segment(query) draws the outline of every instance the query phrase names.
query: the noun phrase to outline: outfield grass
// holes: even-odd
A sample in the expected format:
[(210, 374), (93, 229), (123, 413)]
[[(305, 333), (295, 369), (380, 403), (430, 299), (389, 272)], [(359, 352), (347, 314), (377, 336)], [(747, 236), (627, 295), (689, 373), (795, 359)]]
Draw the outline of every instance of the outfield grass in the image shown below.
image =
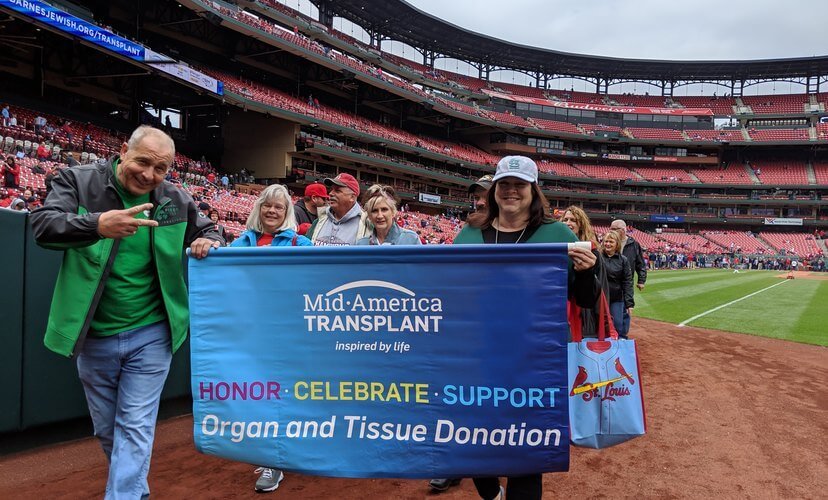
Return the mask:
[[(819, 345), (828, 346), (828, 280), (795, 279), (784, 283), (689, 322), (686, 326), (692, 326), (757, 335)], [(636, 306), (634, 315), (678, 324), (712, 309), (783, 281), (776, 277), (784, 272), (775, 271), (742, 271), (736, 275), (730, 270), (705, 269), (701, 270), (657, 271), (649, 272), (645, 290), (641, 292), (636, 291)]]

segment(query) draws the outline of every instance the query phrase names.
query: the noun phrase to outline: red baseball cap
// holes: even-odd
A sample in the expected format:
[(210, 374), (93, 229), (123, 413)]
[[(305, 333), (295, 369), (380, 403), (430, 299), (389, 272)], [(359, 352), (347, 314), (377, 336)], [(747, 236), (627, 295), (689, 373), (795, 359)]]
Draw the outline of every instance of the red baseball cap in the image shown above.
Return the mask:
[(322, 184), (316, 183), (308, 185), (305, 189), (305, 197), (318, 196), (324, 198), (328, 198), (329, 196), (326, 187)]
[(356, 196), (359, 196), (360, 192), (359, 182), (351, 175), (346, 173), (342, 173), (334, 178), (326, 178), (324, 182), (326, 186), (336, 185), (342, 187), (347, 187), (353, 191)]

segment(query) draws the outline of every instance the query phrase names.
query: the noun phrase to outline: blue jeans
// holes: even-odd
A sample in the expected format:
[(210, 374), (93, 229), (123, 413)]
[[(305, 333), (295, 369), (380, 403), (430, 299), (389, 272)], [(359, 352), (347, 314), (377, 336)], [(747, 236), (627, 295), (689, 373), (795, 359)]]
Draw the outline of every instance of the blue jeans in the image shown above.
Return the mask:
[(630, 317), (623, 301), (618, 302), (610, 302), (610, 311), (615, 329), (618, 332), (619, 338), (627, 339), (630, 322)]
[(164, 321), (107, 337), (88, 337), (77, 358), (77, 366), (94, 426), (94, 431), (110, 464), (105, 499), (141, 498), (150, 495), (147, 481), (160, 396), (169, 370), (172, 355), (169, 325)]
[(622, 338), (628, 339), (629, 330), (630, 332), (631, 317), (629, 313), (629, 309), (624, 308), (623, 319), (623, 334)]

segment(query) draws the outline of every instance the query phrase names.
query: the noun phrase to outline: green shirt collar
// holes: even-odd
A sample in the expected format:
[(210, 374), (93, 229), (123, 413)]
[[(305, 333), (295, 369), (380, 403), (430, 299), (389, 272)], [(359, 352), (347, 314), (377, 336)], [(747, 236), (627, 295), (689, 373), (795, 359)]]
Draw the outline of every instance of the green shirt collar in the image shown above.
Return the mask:
[(112, 163), (115, 187), (119, 195), (127, 208), (139, 204), (148, 202), (149, 198), (149, 193), (142, 195), (134, 195), (129, 192), (120, 184), (117, 172), (117, 168), (120, 163), (120, 158), (116, 158)]

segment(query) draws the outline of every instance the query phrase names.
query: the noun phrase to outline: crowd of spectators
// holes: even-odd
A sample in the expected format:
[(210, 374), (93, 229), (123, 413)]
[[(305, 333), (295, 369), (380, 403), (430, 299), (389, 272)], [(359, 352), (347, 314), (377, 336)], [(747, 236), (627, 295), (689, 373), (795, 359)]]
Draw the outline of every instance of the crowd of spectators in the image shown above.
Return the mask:
[[(102, 161), (102, 157), (77, 151), (77, 158), (71, 150), (63, 150), (56, 159), (54, 152), (45, 142), (22, 148), (16, 142), (7, 157), (0, 162), (0, 176), (3, 180), (3, 189), (0, 193), (0, 207), (29, 210), (37, 207), (48, 193), (49, 182), (58, 169), (92, 161)], [(214, 210), (230, 234), (236, 235), (241, 232), (252, 202), (251, 196), (234, 190), (236, 183), (255, 181), (247, 171), (236, 174), (222, 173), (203, 157), (199, 161), (178, 153), (166, 179), (191, 192), (197, 202), (205, 204)], [(716, 263), (716, 258), (708, 259), (704, 255), (742, 255), (742, 248), (734, 243), (722, 245), (716, 239), (710, 240), (701, 235), (653, 235), (641, 232), (646, 249), (656, 253), (650, 265), (655, 268), (670, 267), (682, 268), (695, 266), (701, 261)], [(401, 207), (397, 220), (399, 225), (416, 231), (424, 243), (437, 244), (450, 243), (462, 227), (461, 214), (448, 212), (440, 215), (429, 215)], [(320, 144), (365, 156), (455, 177), (473, 179), (468, 175), (411, 161), (389, 149), (386, 154), (307, 133), (303, 133), (296, 139), (308, 147)], [(806, 262), (814, 260), (816, 266), (821, 255), (821, 250), (802, 251), (793, 244), (787, 245), (780, 243), (767, 248), (747, 249), (763, 258), (793, 256)], [(25, 115), (36, 116), (31, 124), (41, 134), (62, 132), (48, 129), (51, 120), (68, 125), (61, 118), (14, 107)], [(109, 145), (109, 152), (115, 151), (121, 135), (109, 135), (102, 129), (94, 127), (97, 132), (95, 143)], [(401, 181), (395, 187), (398, 192), (411, 194), (424, 187)], [(7, 104), (2, 107), (2, 124), (9, 127), (15, 114)], [(468, 195), (461, 190), (442, 195), (446, 199), (465, 201)], [(442, 150), (450, 155), (453, 150), (452, 145), (445, 143)], [(317, 107), (318, 101), (309, 96), (308, 106)], [(803, 236), (812, 240), (820, 237), (818, 230), (814, 236)], [(71, 136), (67, 136), (67, 147), (73, 144)], [(74, 128), (61, 127), (70, 134)], [(757, 174), (761, 175), (761, 169), (757, 167)]]

